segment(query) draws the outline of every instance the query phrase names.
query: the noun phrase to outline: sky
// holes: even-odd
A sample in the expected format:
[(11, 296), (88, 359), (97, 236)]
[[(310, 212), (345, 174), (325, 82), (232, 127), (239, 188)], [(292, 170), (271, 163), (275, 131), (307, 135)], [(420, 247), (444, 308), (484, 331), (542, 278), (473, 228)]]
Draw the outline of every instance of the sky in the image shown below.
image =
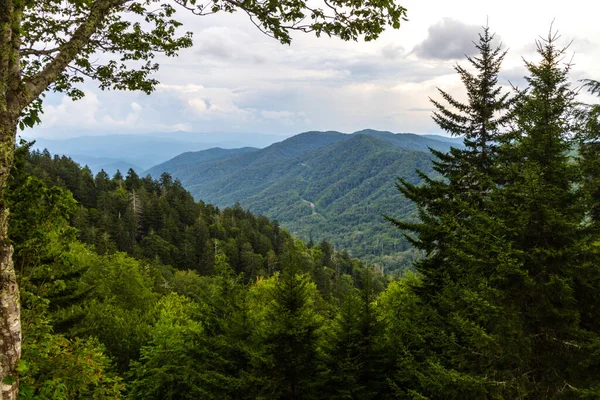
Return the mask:
[(464, 54), (474, 54), (474, 42), (486, 21), (508, 52), (500, 78), (501, 85), (523, 86), (526, 73), (523, 60), (536, 61), (535, 40), (547, 36), (551, 25), (561, 36), (559, 43), (569, 45), (567, 61), (573, 59), (571, 78), (574, 83), (581, 78), (600, 79), (600, 2), (585, 0), (519, 0), (490, 1), (482, 0), (396, 0), (408, 10), (408, 20), (398, 30), (388, 29), (374, 42), (344, 42), (335, 38), (317, 38), (310, 34), (294, 34), (291, 45), (283, 45), (259, 32), (243, 13), (221, 14), (199, 17), (182, 11), (177, 14), (185, 29), (194, 32), (194, 47), (182, 51), (177, 58), (157, 58), (162, 67), (155, 77), (161, 82), (152, 95), (134, 92), (101, 91), (90, 81), (81, 86), (87, 96), (75, 102), (60, 94), (47, 94), (41, 125), (23, 133), (28, 137), (63, 138), (86, 135), (123, 134), (142, 134), (154, 132), (241, 132), (275, 134), (285, 136), (311, 130), (332, 130), (351, 132), (367, 128), (400, 132), (443, 134), (431, 119), (430, 98), (438, 99), (437, 87), (461, 98), (465, 93), (453, 68), (457, 63), (467, 66)]

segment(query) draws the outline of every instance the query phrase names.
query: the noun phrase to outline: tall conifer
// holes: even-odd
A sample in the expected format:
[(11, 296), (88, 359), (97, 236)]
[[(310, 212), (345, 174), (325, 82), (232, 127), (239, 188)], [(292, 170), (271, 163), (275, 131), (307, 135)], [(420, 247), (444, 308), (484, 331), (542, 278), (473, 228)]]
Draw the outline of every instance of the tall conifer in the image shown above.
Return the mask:
[(443, 90), (438, 90), (448, 105), (432, 99), (436, 111), (433, 118), (446, 133), (464, 138), (464, 149), (454, 148), (447, 154), (431, 150), (436, 159), (434, 169), (441, 175), (441, 179), (434, 179), (422, 174), (423, 185), (414, 185), (400, 178), (398, 189), (418, 206), (420, 222), (411, 224), (389, 218), (397, 227), (413, 232), (416, 237), (408, 237), (426, 256), (414, 266), (422, 278), (410, 286), (418, 296), (423, 307), (431, 310), (424, 313), (429, 319), (410, 329), (416, 331), (428, 345), (427, 350), (419, 349), (422, 370), (418, 374), (420, 383), (417, 391), (424, 395), (448, 398), (481, 398), (498, 392), (497, 377), (490, 373), (490, 365), (502, 350), (500, 345), (497, 312), (499, 295), (490, 283), (490, 276), (496, 256), (502, 249), (502, 241), (494, 240), (495, 223), (488, 215), (490, 197), (496, 187), (493, 165), (498, 156), (497, 145), (503, 140), (504, 128), (510, 117), (510, 107), (514, 100), (498, 84), (498, 75), (505, 52), (493, 45), (494, 35), (485, 27), (476, 44), (480, 56), (467, 58), (475, 72), (459, 66), (455, 67), (467, 91), (467, 103), (460, 102)]
[(556, 46), (558, 35), (550, 33), (546, 39), (538, 42), (539, 63), (525, 62), (529, 73), (527, 91), (523, 93), (516, 108), (514, 130), (511, 141), (503, 144), (498, 169), (504, 172), (505, 181), (494, 199), (495, 209), (493, 214), (505, 227), (501, 233), (510, 244), (510, 269), (498, 261), (497, 287), (503, 294), (504, 313), (512, 312), (520, 319), (518, 329), (512, 336), (514, 341), (506, 343), (513, 348), (515, 362), (511, 372), (529, 397), (550, 398), (567, 394), (579, 397), (597, 389), (598, 361), (592, 355), (600, 346), (598, 325), (593, 310), (600, 306), (597, 294), (600, 289), (600, 260), (593, 244), (598, 239), (589, 233), (585, 221), (589, 205), (581, 191), (582, 183), (579, 167), (571, 155), (576, 142), (574, 138), (575, 93), (568, 82), (570, 63), (563, 64), (566, 50)]
[[(480, 136), (469, 137), (467, 111), (472, 112), (480, 105), (473, 93), (499, 93), (486, 86), (482, 78), (475, 87), (472, 80), (463, 78), (473, 109), (467, 109), (447, 98), (462, 114), (454, 113), (439, 105), (434, 118), (443, 128), (464, 133), (466, 150), (440, 156), (436, 168), (446, 180), (438, 181), (427, 178), (421, 187), (401, 181), (398, 188), (419, 206), (421, 222), (414, 224), (393, 221), (398, 227), (416, 232), (415, 244), (426, 252), (426, 257), (415, 265), (421, 279), (411, 286), (429, 318), (413, 328), (428, 343), (424, 358), (420, 348), (419, 394), (440, 398), (553, 398), (559, 396), (597, 396), (598, 361), (595, 356), (600, 348), (597, 319), (593, 310), (599, 306), (600, 264), (594, 245), (597, 240), (586, 227), (587, 207), (577, 163), (572, 159), (575, 95), (568, 82), (569, 65), (562, 66), (565, 50), (556, 47), (557, 35), (550, 34), (547, 39), (538, 42), (539, 63), (526, 62), (528, 88), (506, 104), (515, 106), (496, 120), (511, 123), (510, 132), (489, 135), (480, 128)], [(476, 144), (484, 137), (489, 138), (491, 147)]]

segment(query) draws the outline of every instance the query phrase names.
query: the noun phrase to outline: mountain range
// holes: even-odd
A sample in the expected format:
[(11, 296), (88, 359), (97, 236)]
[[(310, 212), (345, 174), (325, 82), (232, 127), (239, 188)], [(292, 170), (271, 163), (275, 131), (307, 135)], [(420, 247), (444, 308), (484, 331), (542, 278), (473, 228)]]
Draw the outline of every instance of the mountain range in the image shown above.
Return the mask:
[(195, 198), (222, 207), (238, 203), (243, 207), (277, 220), (287, 229), (304, 240), (317, 242), (325, 239), (339, 249), (348, 250), (351, 255), (379, 265), (388, 270), (403, 269), (414, 256), (414, 251), (400, 233), (381, 216), (386, 215), (407, 219), (416, 218), (414, 206), (396, 190), (395, 183), (397, 176), (418, 183), (417, 169), (432, 175), (430, 148), (446, 152), (453, 146), (460, 146), (461, 140), (431, 135), (400, 134), (371, 130), (362, 130), (349, 135), (335, 131), (302, 133), (262, 149), (254, 148), (224, 149), (216, 148), (195, 152), (186, 152), (145, 172), (157, 178), (165, 171), (180, 180)]
[[(287, 136), (246, 133), (202, 133), (180, 132), (168, 132), (164, 133), (152, 133), (133, 135), (124, 134), (120, 135), (84, 136), (62, 139), (35, 138), (34, 148), (41, 150), (46, 149), (53, 154), (67, 155), (82, 166), (87, 165), (94, 174), (103, 170), (112, 176), (118, 169), (124, 174), (130, 167), (139, 173), (157, 164), (170, 159), (186, 151), (197, 151), (216, 147), (229, 148), (236, 148), (249, 146), (264, 147), (283, 139)], [(27, 141), (33, 139), (26, 137)]]

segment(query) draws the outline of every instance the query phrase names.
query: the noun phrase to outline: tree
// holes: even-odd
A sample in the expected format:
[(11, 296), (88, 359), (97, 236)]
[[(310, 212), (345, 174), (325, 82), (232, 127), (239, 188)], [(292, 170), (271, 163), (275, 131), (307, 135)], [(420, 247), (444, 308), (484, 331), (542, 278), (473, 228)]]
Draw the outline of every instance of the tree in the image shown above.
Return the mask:
[(507, 94), (502, 94), (497, 79), (501, 64), (505, 54), (500, 48), (491, 46), (494, 36), (489, 33), (489, 28), (485, 27), (476, 46), (481, 55), (468, 59), (477, 72), (477, 76), (460, 66), (455, 67), (463, 82), (467, 93), (468, 103), (462, 103), (440, 89), (439, 91), (450, 107), (432, 99), (437, 110), (432, 117), (442, 129), (455, 136), (464, 136), (465, 149), (452, 148), (448, 154), (432, 150), (437, 159), (434, 163), (434, 169), (443, 179), (433, 179), (419, 171), (424, 184), (420, 186), (399, 178), (398, 190), (418, 206), (420, 222), (410, 223), (388, 218), (393, 224), (402, 229), (414, 232), (418, 236), (406, 238), (417, 248), (425, 252), (426, 257), (414, 266), (425, 278), (422, 283), (428, 286), (427, 292), (434, 296), (445, 285), (454, 278), (453, 274), (462, 274), (461, 269), (465, 266), (458, 266), (459, 270), (452, 270), (447, 261), (451, 255), (456, 261), (469, 256), (454, 251), (470, 241), (470, 236), (477, 235), (474, 225), (478, 220), (472, 215), (485, 208), (483, 202), (494, 185), (491, 166), (497, 155), (496, 142), (502, 138), (502, 127), (507, 121), (510, 102)]
[(442, 90), (438, 90), (448, 105), (432, 100), (436, 110), (432, 118), (441, 128), (452, 135), (464, 137), (464, 149), (453, 148), (448, 154), (432, 151), (435, 156), (434, 169), (442, 177), (434, 179), (420, 172), (423, 184), (418, 186), (400, 178), (398, 189), (418, 206), (420, 221), (413, 224), (388, 218), (398, 227), (414, 233), (415, 237), (406, 238), (426, 255), (414, 265), (421, 278), (412, 282), (411, 287), (422, 307), (421, 313), (428, 318), (417, 319), (411, 329), (428, 344), (424, 353), (418, 348), (407, 353), (397, 353), (404, 359), (396, 361), (397, 365), (414, 367), (415, 361), (419, 366), (418, 379), (406, 383), (400, 375), (394, 381), (395, 389), (404, 395), (416, 389), (421, 395), (445, 398), (473, 398), (490, 396), (499, 386), (492, 382), (500, 377), (491, 377), (488, 366), (497, 360), (496, 355), (503, 355), (498, 328), (506, 326), (500, 323), (496, 307), (500, 300), (497, 290), (489, 284), (496, 260), (503, 252), (504, 241), (494, 237), (501, 228), (489, 214), (491, 196), (497, 188), (495, 166), (498, 155), (498, 144), (504, 140), (503, 126), (509, 121), (511, 100), (498, 84), (498, 75), (505, 52), (492, 44), (494, 37), (485, 26), (476, 46), (480, 55), (468, 58), (476, 74), (460, 66), (455, 67), (465, 87), (468, 101), (464, 104)]
[[(436, 108), (432, 119), (445, 131), (454, 136), (460, 136), (464, 137), (465, 150), (454, 148), (449, 155), (436, 151), (431, 152), (444, 163), (449, 164), (453, 161), (459, 162), (461, 166), (466, 167), (477, 168), (483, 172), (488, 172), (496, 152), (496, 141), (502, 133), (501, 130), (511, 116), (507, 111), (511, 102), (509, 92), (502, 94), (502, 88), (498, 84), (498, 75), (503, 60), (506, 54), (499, 46), (493, 47), (494, 34), (490, 34), (489, 27), (485, 26), (476, 46), (479, 53), (479, 57), (466, 57), (469, 62), (476, 71), (476, 75), (459, 65), (454, 66), (465, 87), (468, 99), (467, 103), (460, 102), (442, 89), (437, 89), (443, 98), (449, 104), (450, 108), (435, 100), (430, 100)], [(444, 166), (438, 163), (438, 172)]]
[(413, 242), (426, 252), (426, 257), (415, 265), (421, 279), (409, 285), (426, 315), (408, 329), (427, 343), (425, 354), (419, 349), (402, 354), (398, 365), (418, 366), (418, 386), (397, 378), (395, 384), (401, 393), (417, 393), (436, 398), (541, 398), (598, 396), (598, 362), (593, 355), (600, 344), (597, 316), (600, 268), (596, 229), (590, 229), (593, 224), (587, 185), (583, 184), (581, 170), (590, 182), (598, 177), (594, 162), (582, 157), (579, 163), (570, 156), (574, 145), (575, 94), (568, 82), (569, 65), (561, 66), (566, 49), (556, 47), (557, 36), (551, 33), (546, 40), (537, 42), (540, 63), (526, 62), (528, 87), (519, 93), (509, 114), (510, 130), (494, 139), (495, 150), (488, 164), (479, 163), (483, 153), (481, 146), (471, 155), (455, 158), (451, 164), (437, 163), (436, 168), (448, 180), (440, 181), (429, 179), (420, 187), (401, 182), (399, 189), (418, 204), (422, 221), (414, 224), (396, 222), (397, 226), (416, 232)]
[[(49, 90), (64, 93), (77, 100), (85, 94), (76, 85), (87, 79), (97, 80), (101, 89), (140, 90), (150, 94), (158, 82), (150, 76), (159, 68), (152, 58), (158, 53), (174, 57), (179, 50), (192, 46), (191, 33), (179, 33), (178, 28), (182, 25), (174, 17), (177, 10), (186, 10), (198, 15), (205, 15), (214, 13), (244, 11), (262, 32), (286, 44), (291, 43), (291, 32), (298, 31), (337, 36), (345, 40), (357, 40), (361, 34), (366, 41), (377, 38), (387, 24), (397, 29), (407, 13), (405, 8), (396, 4), (393, 0), (377, 0), (356, 3), (350, 0), (326, 2), (320, 8), (304, 1), (286, 0), (274, 2), (242, 2), (235, 0), (214, 0), (206, 3), (195, 0), (174, 0), (162, 2), (155, 0), (2, 0), (0, 4), (0, 189), (4, 189), (13, 162), (15, 141), (17, 127), (33, 126), (40, 121), (44, 93)], [(0, 200), (0, 351), (5, 355), (0, 362), (0, 379), (17, 376), (15, 369), (20, 355), (19, 291), (12, 261), (12, 248), (7, 239), (8, 209)], [(2, 384), (2, 391), (7, 398), (14, 398), (18, 390), (18, 380), (12, 379), (13, 384)], [(105, 53), (104, 62), (95, 61), (97, 52)]]
[[(597, 161), (600, 159), (600, 104), (594, 104), (586, 107), (579, 113), (578, 118), (581, 126), (578, 132), (579, 161), (583, 175), (584, 183), (583, 187), (586, 194), (590, 212), (589, 215), (595, 229), (600, 229), (600, 162)], [(584, 80), (584, 86), (592, 94), (600, 97), (600, 81), (588, 80)]]
[[(322, 320), (315, 303), (320, 299), (315, 285), (306, 274), (301, 274), (302, 255), (289, 251), (282, 256), (283, 269), (280, 275), (276, 275), (271, 281), (274, 285), (267, 288), (266, 304), (262, 308), (263, 317), (259, 327), (260, 341), (263, 347), (258, 358), (255, 362), (256, 368), (255, 375), (262, 378), (259, 397), (277, 399), (300, 399), (311, 398), (315, 390), (311, 390), (316, 378), (316, 362), (318, 352), (319, 332)], [(261, 286), (257, 284), (256, 290), (260, 290)]]
[(366, 399), (379, 398), (383, 388), (386, 375), (384, 365), (380, 362), (384, 359), (381, 345), (384, 325), (381, 321), (374, 303), (376, 296), (373, 283), (373, 272), (365, 268), (362, 274), (362, 289), (353, 289), (346, 295), (333, 323), (332, 332), (326, 345), (324, 368), (320, 376), (323, 381), (323, 394), (332, 399)]
[(523, 374), (517, 377), (531, 394), (539, 398), (558, 396), (566, 390), (572, 396), (598, 396), (598, 387), (595, 379), (599, 366), (591, 354), (600, 343), (597, 318), (593, 310), (598, 310), (598, 279), (600, 272), (596, 233), (587, 229), (590, 204), (587, 200), (580, 167), (571, 156), (571, 151), (576, 143), (573, 133), (577, 127), (574, 123), (576, 93), (570, 86), (568, 80), (571, 64), (562, 65), (567, 49), (556, 47), (557, 35), (550, 32), (546, 40), (538, 42), (539, 63), (526, 62), (528, 89), (517, 104), (513, 139), (502, 146), (499, 167), (504, 172), (505, 178), (496, 200), (497, 206), (493, 216), (500, 219), (506, 228), (502, 233), (510, 243), (513, 270), (499, 287), (506, 296), (505, 306), (522, 316), (520, 335), (513, 344), (513, 348), (518, 349), (519, 369)]
[(198, 314), (198, 306), (187, 298), (173, 293), (161, 299), (155, 308), (159, 318), (150, 333), (150, 340), (147, 346), (142, 347), (140, 361), (133, 361), (131, 374), (134, 379), (130, 391), (130, 398), (137, 399), (159, 398), (164, 399), (189, 399), (206, 398), (206, 394), (202, 388), (204, 370), (197, 367), (194, 351), (204, 351), (199, 341), (203, 331), (202, 324), (193, 318), (194, 314)]

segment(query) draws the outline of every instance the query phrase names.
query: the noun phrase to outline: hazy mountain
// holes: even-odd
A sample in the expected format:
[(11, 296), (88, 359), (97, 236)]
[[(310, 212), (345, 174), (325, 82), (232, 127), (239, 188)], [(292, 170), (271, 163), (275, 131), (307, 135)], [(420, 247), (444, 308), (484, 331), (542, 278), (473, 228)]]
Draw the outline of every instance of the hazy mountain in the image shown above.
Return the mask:
[[(218, 147), (205, 150), (193, 152), (186, 152), (179, 155), (168, 161), (170, 167), (184, 166), (205, 162), (240, 154), (260, 150), (252, 147), (246, 147), (235, 149), (223, 149)], [(156, 170), (161, 170), (160, 164)], [(144, 173), (144, 175), (151, 172), (149, 171)], [(160, 175), (160, 172), (154, 175)]]
[(174, 157), (184, 152), (197, 151), (217, 147), (225, 148), (256, 147), (264, 147), (281, 140), (283, 136), (255, 134), (227, 133), (216, 133), (212, 134), (202, 133), (173, 132), (171, 133), (154, 133), (139, 135), (122, 135), (84, 136), (65, 139), (53, 139), (37, 138), (34, 147), (41, 150), (46, 148), (53, 154), (68, 155), (74, 158), (79, 157), (109, 158), (118, 162), (132, 164), (143, 170)]
[(435, 140), (448, 142), (453, 144), (454, 145), (461, 146), (463, 143), (463, 137), (453, 137), (438, 135), (434, 135), (426, 134), (421, 136), (424, 136), (422, 137), (430, 138)]
[(452, 143), (418, 135), (364, 130), (350, 135), (337, 132), (306, 132), (259, 150), (243, 151), (238, 154), (220, 151), (217, 155), (216, 149), (186, 154), (152, 168), (148, 172), (156, 177), (167, 171), (179, 180), (198, 199), (221, 206), (227, 206), (239, 202), (243, 207), (279, 220), (282, 225), (304, 239), (318, 241), (326, 239), (341, 249), (348, 249), (352, 255), (383, 264), (388, 269), (395, 269), (405, 264), (413, 252), (397, 230), (391, 227), (380, 215), (411, 216), (415, 208), (398, 193), (395, 187), (395, 178), (399, 176), (417, 182), (416, 168), (431, 174), (430, 154), (424, 151), (430, 147), (446, 152)]
[(113, 158), (103, 157), (95, 157), (77, 154), (70, 154), (69, 157), (82, 166), (88, 166), (94, 175), (103, 170), (111, 176), (115, 174), (117, 170), (121, 171), (125, 175), (130, 168), (138, 173), (142, 173), (144, 169), (138, 166), (128, 162)]
[(357, 134), (366, 134), (380, 139), (396, 146), (429, 152), (429, 148), (446, 152), (450, 149), (451, 146), (458, 146), (462, 144), (462, 139), (458, 139), (458, 141), (454, 138), (435, 135), (420, 135), (408, 133), (399, 133), (395, 134), (388, 131), (378, 131), (368, 129), (360, 131), (354, 133)]

